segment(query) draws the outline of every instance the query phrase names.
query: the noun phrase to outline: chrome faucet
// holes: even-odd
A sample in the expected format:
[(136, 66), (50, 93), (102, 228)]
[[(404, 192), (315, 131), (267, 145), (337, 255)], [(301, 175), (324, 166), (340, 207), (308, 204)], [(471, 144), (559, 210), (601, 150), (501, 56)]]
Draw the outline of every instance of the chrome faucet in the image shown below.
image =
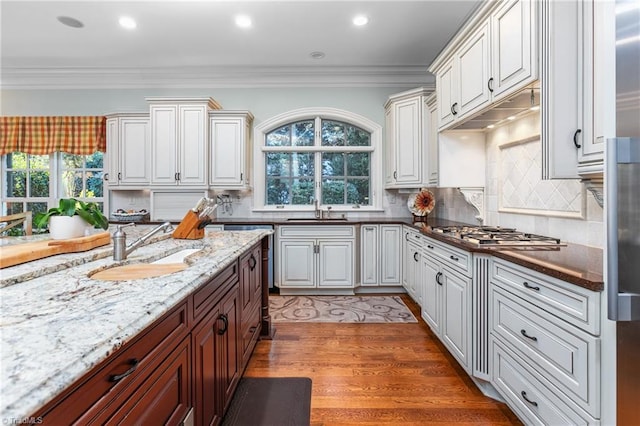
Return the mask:
[(141, 246), (145, 244), (146, 241), (154, 235), (161, 231), (168, 232), (174, 229), (169, 221), (164, 223), (154, 228), (147, 233), (136, 240), (128, 246), (126, 244), (126, 234), (123, 230), (124, 227), (135, 226), (135, 223), (131, 223), (124, 225), (119, 225), (113, 235), (114, 244), (113, 259), (117, 261), (125, 260), (129, 254)]

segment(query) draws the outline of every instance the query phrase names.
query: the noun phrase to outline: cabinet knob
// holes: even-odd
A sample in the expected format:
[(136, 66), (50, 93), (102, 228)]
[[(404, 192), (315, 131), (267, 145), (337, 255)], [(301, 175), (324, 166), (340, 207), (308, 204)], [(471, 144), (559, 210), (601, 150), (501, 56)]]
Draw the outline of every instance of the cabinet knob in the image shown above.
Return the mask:
[(581, 144), (578, 143), (577, 140), (578, 135), (581, 133), (581, 129), (577, 129), (574, 134), (573, 137), (573, 142), (576, 148), (581, 148)]

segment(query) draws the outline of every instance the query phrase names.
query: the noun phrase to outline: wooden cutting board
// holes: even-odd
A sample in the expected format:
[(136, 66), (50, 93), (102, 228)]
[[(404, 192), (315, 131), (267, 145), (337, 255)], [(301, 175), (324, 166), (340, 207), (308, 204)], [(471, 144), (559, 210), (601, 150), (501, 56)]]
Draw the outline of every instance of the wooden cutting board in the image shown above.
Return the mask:
[(117, 281), (149, 278), (156, 277), (184, 270), (188, 265), (184, 263), (150, 264), (146, 264), (133, 264), (110, 268), (96, 273), (90, 276), (93, 279)]
[(111, 240), (110, 233), (106, 231), (96, 234), (77, 238), (62, 240), (46, 240), (28, 243), (0, 247), (0, 269), (55, 255), (60, 254), (87, 251), (94, 248), (110, 244)]

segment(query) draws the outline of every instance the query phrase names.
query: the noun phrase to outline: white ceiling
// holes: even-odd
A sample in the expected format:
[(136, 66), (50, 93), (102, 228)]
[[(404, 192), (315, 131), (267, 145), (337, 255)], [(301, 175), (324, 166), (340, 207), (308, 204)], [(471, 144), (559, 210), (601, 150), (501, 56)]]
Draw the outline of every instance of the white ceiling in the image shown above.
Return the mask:
[[(1, 85), (5, 88), (56, 87), (65, 88), (114, 87), (199, 87), (222, 86), (327, 85), (357, 86), (362, 85), (418, 85), (432, 81), (425, 69), (453, 36), (481, 0), (342, 1), (232, 1), (228, 0), (174, 1), (54, 1), (0, 0)], [(132, 32), (117, 25), (121, 15), (133, 16), (139, 26)], [(238, 14), (250, 15), (254, 23), (250, 29), (235, 27), (234, 17)], [(57, 21), (57, 16), (68, 16), (83, 22), (84, 28), (70, 28)], [(369, 25), (356, 28), (350, 21), (356, 13), (369, 16)], [(312, 51), (323, 51), (327, 56), (319, 60), (309, 57)]]

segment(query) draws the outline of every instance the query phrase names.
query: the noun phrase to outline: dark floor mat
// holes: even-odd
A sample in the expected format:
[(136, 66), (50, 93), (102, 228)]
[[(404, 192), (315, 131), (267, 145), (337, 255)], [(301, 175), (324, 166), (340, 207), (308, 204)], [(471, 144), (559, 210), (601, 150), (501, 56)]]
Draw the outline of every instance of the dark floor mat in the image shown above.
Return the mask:
[(222, 426), (308, 426), (310, 422), (310, 411), (312, 382), (310, 378), (300, 377), (288, 377), (284, 378), (241, 378), (230, 406), (222, 422)]

